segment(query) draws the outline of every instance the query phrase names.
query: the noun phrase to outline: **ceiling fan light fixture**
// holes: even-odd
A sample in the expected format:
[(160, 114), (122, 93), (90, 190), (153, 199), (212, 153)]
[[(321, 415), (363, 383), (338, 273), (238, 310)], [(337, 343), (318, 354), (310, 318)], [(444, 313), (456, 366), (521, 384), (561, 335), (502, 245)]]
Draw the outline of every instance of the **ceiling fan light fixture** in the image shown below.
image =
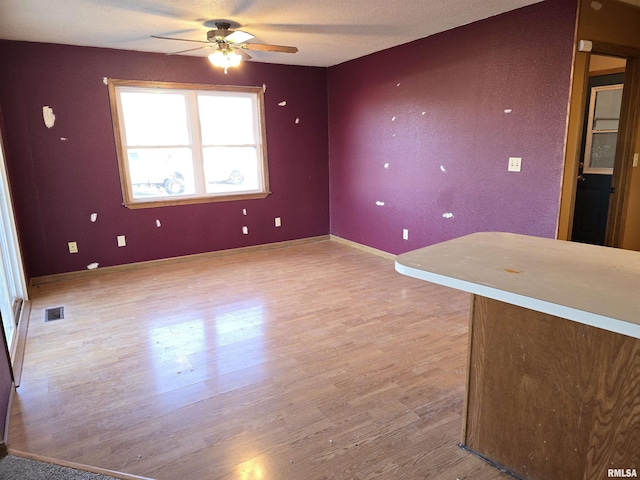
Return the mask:
[(241, 55), (229, 49), (220, 49), (215, 51), (207, 57), (214, 66), (219, 67), (224, 69), (224, 73), (227, 74), (227, 68), (234, 67), (239, 65), (242, 59)]

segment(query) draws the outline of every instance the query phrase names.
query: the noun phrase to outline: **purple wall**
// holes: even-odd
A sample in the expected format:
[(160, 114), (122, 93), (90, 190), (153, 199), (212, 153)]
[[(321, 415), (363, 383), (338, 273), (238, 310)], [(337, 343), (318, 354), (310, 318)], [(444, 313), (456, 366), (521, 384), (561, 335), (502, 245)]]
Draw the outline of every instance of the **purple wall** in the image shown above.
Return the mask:
[[(107, 266), (329, 234), (327, 109), (327, 70), (322, 68), (298, 67), (246, 62), (238, 69), (230, 69), (228, 76), (210, 65), (206, 59), (94, 48), (0, 41), (0, 102), (5, 128), (4, 134), (7, 166), (13, 191), (18, 227), (29, 277), (81, 270), (94, 261)], [(270, 183), (273, 194), (265, 199), (134, 210), (123, 208), (107, 89), (102, 77), (211, 84), (266, 85), (266, 117)], [(55, 127), (48, 129), (43, 121), (41, 108), (46, 105), (52, 107), (56, 117)], [(78, 241), (79, 254), (68, 254), (68, 241)], [(117, 248), (116, 235), (126, 235), (127, 247)], [(282, 227), (274, 228), (275, 216), (282, 217)], [(97, 223), (90, 223), (90, 214), (98, 213)], [(242, 225), (249, 226), (249, 235), (242, 235)], [(277, 106), (283, 99), (287, 102), (285, 107)]]
[[(331, 234), (396, 254), (476, 231), (506, 231), (554, 238), (557, 223), (576, 8), (575, 0), (552, 0), (527, 7), (333, 67), (329, 69), (330, 212)], [(508, 157), (522, 157), (522, 173), (507, 172)], [(402, 240), (402, 228), (409, 229), (409, 241)]]
[[(105, 266), (288, 240), (330, 233), (386, 251), (399, 253), (479, 230), (496, 230), (554, 237), (558, 212), (576, 4), (575, 0), (550, 0), (327, 69), (250, 63), (225, 75), (211, 67), (205, 59), (93, 48), (0, 41), (0, 105), (4, 121), (5, 152), (28, 277), (84, 270), (93, 261)], [(123, 208), (105, 77), (216, 84), (266, 85), (267, 138), (272, 195), (266, 199), (134, 210)], [(47, 130), (42, 118), (42, 106), (51, 106), (56, 114), (56, 126)], [(523, 158), (522, 173), (506, 172), (510, 155)], [(78, 241), (79, 254), (68, 254), (67, 241)], [(127, 236), (127, 247), (117, 248), (116, 235)], [(282, 217), (283, 227), (274, 228), (275, 216)], [(409, 241), (402, 240), (402, 228), (409, 228)], [(89, 221), (92, 212), (99, 214), (96, 224)], [(242, 235), (241, 226), (248, 225), (250, 235)]]

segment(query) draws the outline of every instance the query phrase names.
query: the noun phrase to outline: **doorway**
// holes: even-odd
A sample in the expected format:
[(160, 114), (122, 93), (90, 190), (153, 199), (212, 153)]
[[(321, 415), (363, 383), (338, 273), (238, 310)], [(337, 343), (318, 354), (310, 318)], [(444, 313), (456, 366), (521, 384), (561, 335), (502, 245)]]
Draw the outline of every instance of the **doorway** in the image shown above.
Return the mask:
[[(605, 245), (609, 207), (609, 201), (612, 190), (612, 180), (619, 123), (624, 77), (624, 73), (614, 73), (612, 74), (590, 75), (585, 104), (586, 105), (575, 198), (575, 207), (571, 237), (571, 241), (601, 245)], [(613, 61), (619, 61), (623, 70), (626, 61), (609, 57), (601, 57), (610, 60), (609, 64), (617, 64)]]

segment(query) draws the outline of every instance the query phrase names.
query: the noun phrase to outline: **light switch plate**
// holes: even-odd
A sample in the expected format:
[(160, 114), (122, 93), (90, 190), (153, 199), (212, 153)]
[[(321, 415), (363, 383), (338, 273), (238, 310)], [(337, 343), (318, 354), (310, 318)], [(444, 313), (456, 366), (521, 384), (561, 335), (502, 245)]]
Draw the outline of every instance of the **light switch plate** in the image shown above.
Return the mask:
[(117, 243), (118, 247), (122, 247), (126, 246), (126, 240), (125, 235), (121, 235), (117, 236)]
[(508, 171), (515, 172), (520, 172), (521, 170), (521, 164), (522, 158), (520, 157), (509, 157), (508, 170)]
[(68, 245), (69, 253), (75, 254), (73, 253), (78, 253), (78, 249), (77, 242), (68, 242)]

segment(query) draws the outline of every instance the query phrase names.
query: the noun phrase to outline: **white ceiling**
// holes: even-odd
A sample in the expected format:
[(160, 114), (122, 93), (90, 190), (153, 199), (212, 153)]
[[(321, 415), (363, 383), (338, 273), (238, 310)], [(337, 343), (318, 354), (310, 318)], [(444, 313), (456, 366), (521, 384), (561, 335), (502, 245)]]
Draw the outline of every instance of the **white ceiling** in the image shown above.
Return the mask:
[[(249, 32), (256, 37), (251, 42), (293, 46), (299, 47), (298, 53), (250, 52), (254, 61), (313, 66), (330, 66), (534, 3), (542, 0), (233, 0), (0, 0), (0, 38), (5, 39), (101, 47), (151, 52), (170, 53), (199, 46), (193, 43), (154, 39), (149, 36), (154, 35), (206, 40), (206, 32), (213, 27), (213, 20), (228, 19), (234, 28)], [(206, 49), (187, 54), (204, 56), (211, 52)], [(640, 4), (640, 0), (625, 0), (631, 3)]]

